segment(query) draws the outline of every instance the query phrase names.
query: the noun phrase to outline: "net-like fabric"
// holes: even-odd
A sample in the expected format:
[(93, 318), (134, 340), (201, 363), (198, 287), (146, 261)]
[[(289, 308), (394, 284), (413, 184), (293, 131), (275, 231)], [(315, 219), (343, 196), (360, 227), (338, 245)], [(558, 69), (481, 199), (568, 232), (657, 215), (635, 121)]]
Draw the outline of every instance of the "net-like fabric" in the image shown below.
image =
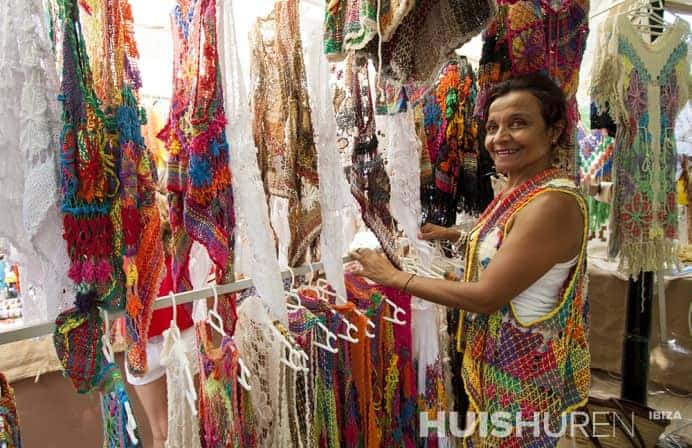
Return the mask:
[(287, 372), (280, 360), (284, 353), (284, 348), (277, 333), (272, 328), (274, 324), (260, 298), (248, 297), (238, 309), (238, 320), (236, 334), (234, 338), (241, 356), (251, 373), (250, 380), (251, 390), (249, 394), (254, 411), (253, 419), (256, 436), (256, 446), (264, 447), (279, 446), (291, 446), (291, 426), (288, 420), (288, 403), (284, 393), (288, 381)]
[(248, 272), (259, 295), (268, 305), (273, 316), (287, 324), (279, 265), (269, 220), (268, 206), (265, 197), (264, 188), (258, 167), (257, 152), (252, 135), (252, 116), (247, 106), (247, 91), (243, 80), (238, 52), (235, 22), (233, 12), (234, 0), (225, 0), (219, 3), (219, 58), (222, 68), (222, 79), (225, 93), (225, 108), (228, 121), (226, 128), (230, 146), (229, 151), (230, 161), (237, 178), (243, 181), (233, 183), (234, 206), (238, 236), (236, 243), (241, 254), (249, 265)]
[(193, 413), (186, 396), (186, 391), (193, 390), (195, 386), (192, 380), (193, 365), (198, 361), (194, 358), (198, 351), (188, 352), (185, 344), (176, 329), (172, 328), (163, 332), (163, 349), (161, 353), (161, 363), (166, 369), (168, 428), (166, 446), (170, 448), (196, 448), (201, 447), (199, 427), (199, 421)]
[(306, 78), (298, 18), (298, 5), (296, 0), (281, 0), (276, 3), (272, 12), (268, 17), (258, 19), (251, 33), (252, 60), (251, 73), (253, 81), (252, 104), (254, 115), (253, 129), (259, 164), (266, 191), (270, 195), (288, 199), (288, 220), (291, 238), (288, 248), (288, 265), (295, 266), (302, 264), (308, 252), (314, 257), (317, 253), (321, 223), (317, 158), (309, 99), (307, 93)]
[(0, 215), (0, 244), (6, 254), (11, 253), (10, 246), (14, 246), (18, 255), (17, 261), (22, 267), (23, 284), (31, 285), (36, 299), (23, 301), (25, 321), (31, 315), (43, 321), (66, 309), (72, 285), (67, 276), (69, 263), (61, 233), (61, 217), (58, 210), (58, 196), (59, 108), (55, 100), (59, 87), (55, 70), (56, 56), (51, 47), (47, 22), (41, 0), (3, 2), (0, 6), (0, 91), (3, 99), (0, 109), (0, 145), (5, 149), (0, 165), (0, 201), (8, 212)]
[(107, 363), (102, 366), (102, 381), (98, 388), (100, 395), (100, 404), (102, 415), (104, 441), (103, 448), (131, 448), (142, 447), (142, 441), (132, 412), (132, 408), (121, 373), (117, 365), (113, 363)]
[[(215, 266), (217, 284), (224, 284), (233, 279), (233, 247), (235, 222), (228, 145), (225, 132), (226, 121), (221, 71), (218, 55), (216, 0), (178, 0), (171, 16), (174, 47), (173, 76), (173, 95), (167, 124), (159, 134), (169, 151), (167, 188), (169, 193), (170, 222), (173, 232), (173, 278), (176, 291), (191, 289), (188, 267), (193, 239), (204, 246)], [(227, 332), (232, 335), (235, 322), (235, 303), (233, 297), (223, 297), (221, 307)]]
[(0, 431), (0, 442), (4, 443), (9, 448), (21, 448), (21, 433), (16, 405), (14, 390), (7, 380), (4, 374), (0, 373), (0, 421), (2, 424), (2, 428)]
[(240, 354), (233, 339), (224, 335), (219, 347), (214, 347), (211, 338), (211, 327), (204, 321), (196, 324), (196, 328), (199, 347), (199, 359), (200, 373), (198, 401), (201, 446), (205, 448), (224, 448), (230, 446), (257, 446), (257, 434), (253, 429), (254, 411), (246, 392), (237, 381), (240, 371), (239, 360)]
[(338, 131), (338, 136), (347, 142), (351, 149), (351, 164), (347, 169), (352, 193), (358, 202), (364, 222), (374, 233), (388, 257), (397, 266), (396, 241), (397, 234), (396, 223), (389, 210), (391, 191), (390, 180), (384, 167), (384, 162), (378, 148), (378, 139), (376, 133), (372, 94), (368, 77), (368, 66), (366, 60), (355, 61), (356, 57), (349, 57), (338, 71), (335, 87), (335, 97)]

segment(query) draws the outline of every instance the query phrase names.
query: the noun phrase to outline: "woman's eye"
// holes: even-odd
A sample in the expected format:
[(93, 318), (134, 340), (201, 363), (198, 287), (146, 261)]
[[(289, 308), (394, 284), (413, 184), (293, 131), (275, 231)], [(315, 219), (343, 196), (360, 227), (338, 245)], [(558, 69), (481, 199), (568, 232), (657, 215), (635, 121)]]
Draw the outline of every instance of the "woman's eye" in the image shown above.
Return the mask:
[(497, 126), (495, 125), (489, 125), (487, 126), (486, 127), (486, 133), (491, 134), (497, 131)]
[(525, 125), (525, 122), (522, 120), (515, 120), (511, 122), (511, 127), (517, 128), (515, 127), (521, 127)]

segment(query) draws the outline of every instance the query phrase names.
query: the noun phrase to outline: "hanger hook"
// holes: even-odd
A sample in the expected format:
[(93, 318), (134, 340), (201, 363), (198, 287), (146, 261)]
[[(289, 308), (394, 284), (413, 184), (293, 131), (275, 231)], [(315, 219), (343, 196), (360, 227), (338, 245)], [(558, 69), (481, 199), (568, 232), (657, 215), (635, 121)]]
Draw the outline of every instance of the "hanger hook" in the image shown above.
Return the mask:
[(287, 269), (291, 276), (291, 283), (289, 287), (289, 290), (293, 288), (293, 286), (295, 283), (295, 275), (293, 270), (291, 267), (287, 267)]
[(172, 290), (168, 293), (171, 301), (172, 311), (172, 320), (173, 322), (177, 322), (177, 305), (174, 292)]
[(218, 295), (217, 286), (216, 284), (212, 284), (212, 289), (214, 297), (213, 310), (216, 314), (218, 311)]

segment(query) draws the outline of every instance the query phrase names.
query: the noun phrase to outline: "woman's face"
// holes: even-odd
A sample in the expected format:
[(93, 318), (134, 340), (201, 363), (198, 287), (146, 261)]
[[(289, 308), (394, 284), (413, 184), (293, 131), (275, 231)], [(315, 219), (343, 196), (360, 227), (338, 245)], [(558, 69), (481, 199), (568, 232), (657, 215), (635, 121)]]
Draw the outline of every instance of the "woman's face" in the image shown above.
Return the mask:
[(490, 105), (486, 129), (485, 145), (495, 164), (497, 171), (511, 176), (519, 174), (526, 170), (543, 169), (551, 165), (552, 159), (551, 151), (555, 141), (559, 135), (560, 129), (547, 127), (542, 115), (539, 101), (530, 91), (513, 91), (498, 98)]

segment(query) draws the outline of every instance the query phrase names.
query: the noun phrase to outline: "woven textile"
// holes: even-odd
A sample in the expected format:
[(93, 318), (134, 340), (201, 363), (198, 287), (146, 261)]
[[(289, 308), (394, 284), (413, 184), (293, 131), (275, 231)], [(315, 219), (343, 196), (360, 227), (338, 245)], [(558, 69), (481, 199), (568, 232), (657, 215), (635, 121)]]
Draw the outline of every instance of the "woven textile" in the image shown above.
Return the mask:
[(586, 130), (582, 126), (578, 126), (577, 133), (577, 140), (579, 147), (579, 170), (581, 182), (588, 184), (592, 181), (611, 181), (612, 163), (615, 144), (615, 139), (602, 130)]
[[(427, 82), (436, 75), (439, 69), (453, 53), (458, 48), (482, 31), (495, 14), (494, 2), (486, 0), (422, 0), (416, 2), (413, 8), (402, 21), (389, 41), (383, 44), (383, 52), (382, 69), (384, 74), (401, 82), (416, 81)], [(372, 41), (368, 50), (377, 61), (377, 41)]]
[[(167, 125), (159, 134), (169, 152), (167, 186), (169, 194), (170, 221), (173, 232), (173, 278), (175, 291), (191, 289), (188, 266), (193, 239), (204, 246), (214, 264), (217, 283), (224, 284), (232, 279), (234, 224), (233, 202), (227, 143), (225, 132), (226, 119), (224, 112), (223, 92), (217, 50), (217, 27), (216, 2), (211, 0), (178, 0), (172, 14), (172, 28), (174, 47), (173, 76), (173, 92)], [(235, 321), (235, 307), (233, 298), (225, 297), (221, 302), (227, 332), (232, 334)]]
[(143, 111), (137, 104), (136, 90), (139, 85), (130, 6), (127, 0), (93, 1), (94, 11), (104, 30), (100, 35), (99, 93), (95, 89), (79, 21), (79, 9), (76, 3), (66, 0), (60, 9), (63, 32), (63, 79), (61, 99), (63, 103), (63, 128), (61, 162), (63, 227), (71, 264), (68, 275), (77, 285), (76, 305), (78, 317), (88, 316), (87, 309), (99, 305), (109, 310), (125, 309), (127, 313), (128, 359), (133, 372), (142, 373), (146, 371), (146, 343), (153, 304), (164, 267), (163, 249), (160, 234), (160, 219), (154, 198), (156, 174), (142, 137), (140, 127), (145, 120)]
[(343, 58), (345, 52), (362, 49), (377, 35), (377, 0), (332, 0), (325, 3), (324, 53), (331, 59), (336, 60)]
[(430, 92), (414, 106), (418, 113), (418, 126), (424, 134), (424, 149), (431, 162), (433, 174), (432, 184), (422, 191), (425, 221), (447, 226), (452, 225), (456, 222), (456, 215), (459, 210), (478, 215), (492, 199), (490, 181), (487, 175), (488, 169), (480, 159), (480, 140), (478, 124), (473, 118), (477, 86), (473, 69), (466, 58), (451, 61), (442, 68), (439, 76)]
[(376, 236), (386, 254), (393, 263), (398, 265), (396, 254), (396, 244), (397, 230), (396, 223), (389, 210), (391, 188), (389, 178), (384, 167), (384, 162), (378, 150), (378, 140), (375, 128), (375, 121), (371, 91), (368, 79), (367, 61), (361, 60), (356, 62), (354, 57), (349, 57), (337, 76), (335, 98), (341, 99), (335, 107), (337, 115), (338, 135), (340, 139), (345, 139), (351, 147), (351, 166), (347, 168), (352, 193), (359, 204), (363, 220)]
[(572, 148), (560, 151), (558, 166), (576, 178), (577, 174), (577, 155), (575, 150), (576, 128), (578, 120), (578, 111), (575, 97), (579, 80), (578, 76), (588, 33), (588, 22), (589, 0), (567, 0), (560, 3), (556, 10), (550, 0), (499, 0), (497, 18), (488, 26), (483, 35), (484, 43), (479, 69), (479, 92), (474, 114), (481, 123), (488, 118), (484, 116), (488, 96), (494, 85), (512, 76), (528, 75), (534, 73), (543, 73), (553, 79), (564, 92), (568, 102), (568, 117), (567, 130), (572, 136)]
[(15, 397), (14, 390), (7, 380), (4, 374), (0, 373), (0, 422), (2, 425), (0, 432), (0, 443), (9, 448), (22, 448), (21, 438), (20, 429)]
[(196, 328), (199, 351), (200, 376), (198, 398), (201, 446), (205, 448), (224, 448), (238, 446), (257, 447), (256, 433), (252, 430), (253, 410), (248, 393), (242, 389), (237, 379), (240, 373), (239, 352), (233, 340), (229, 336), (224, 336), (219, 347), (214, 347), (211, 338), (211, 329), (205, 320), (198, 323)]
[(137, 424), (132, 413), (132, 408), (121, 373), (117, 365), (109, 362), (103, 365), (101, 373), (102, 380), (98, 388), (101, 395), (100, 404), (102, 414), (104, 438), (104, 448), (131, 448), (142, 447), (141, 438), (137, 429)]
[(615, 185), (610, 226), (609, 255), (613, 257), (619, 256), (619, 270), (625, 274), (636, 277), (642, 271), (658, 271), (671, 268), (677, 263), (676, 246), (678, 220), (675, 193), (677, 158), (675, 131), (675, 120), (681, 108), (687, 103), (689, 70), (688, 47), (685, 37), (689, 35), (689, 24), (680, 18), (651, 44), (645, 42), (629, 20), (627, 14), (606, 20), (603, 31), (604, 44), (596, 58), (592, 87), (592, 98), (602, 111), (608, 103), (617, 127), (613, 164)]
[(266, 190), (270, 196), (288, 198), (288, 217), (291, 239), (288, 248), (288, 262), (290, 266), (302, 265), (308, 252), (314, 257), (318, 251), (321, 220), (317, 158), (309, 99), (307, 93), (306, 78), (298, 18), (297, 0), (281, 0), (275, 4), (273, 12), (267, 17), (258, 20), (251, 34), (253, 95), (252, 93), (254, 119), (253, 128), (259, 164)]
[[(519, 322), (511, 302), (492, 314), (486, 315), (462, 312), (457, 335), (459, 347), (463, 349), (462, 377), (474, 412), (509, 412), (511, 427), (515, 427), (517, 413), (521, 413), (522, 419), (527, 422), (537, 413), (549, 415), (550, 428), (558, 428), (562, 414), (585, 405), (590, 387), (589, 311), (586, 289), (587, 210), (584, 200), (572, 181), (565, 179), (558, 170), (550, 169), (529, 180), (506, 195), (499, 195), (488, 207), (471, 233), (466, 253), (465, 281), (477, 281), (501, 245), (506, 233), (506, 224), (531, 201), (542, 193), (556, 191), (571, 195), (578, 204), (584, 216), (583, 230), (584, 234), (577, 264), (567, 279), (555, 310), (535, 322)], [(499, 439), (493, 436), (477, 439), (477, 432), (466, 442), (475, 447), (554, 446), (557, 440), (542, 429), (538, 434), (524, 434), (520, 439), (514, 430), (509, 437)], [(494, 426), (491, 422), (487, 430), (492, 434)]]

